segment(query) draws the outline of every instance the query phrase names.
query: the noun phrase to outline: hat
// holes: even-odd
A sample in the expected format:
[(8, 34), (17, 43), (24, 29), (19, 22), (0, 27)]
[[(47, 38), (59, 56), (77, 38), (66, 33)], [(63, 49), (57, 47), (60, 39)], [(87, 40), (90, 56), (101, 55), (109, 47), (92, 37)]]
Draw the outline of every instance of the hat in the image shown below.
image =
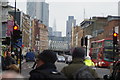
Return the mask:
[(91, 57), (90, 56), (86, 56), (85, 59), (90, 60), (91, 60)]
[(46, 63), (53, 63), (54, 65), (55, 61), (56, 63), (57, 57), (56, 53), (51, 50), (44, 50), (43, 52), (38, 55), (38, 59), (39, 59), (45, 62)]
[(81, 47), (75, 47), (72, 52), (72, 58), (80, 58), (84, 59), (85, 53), (84, 49)]

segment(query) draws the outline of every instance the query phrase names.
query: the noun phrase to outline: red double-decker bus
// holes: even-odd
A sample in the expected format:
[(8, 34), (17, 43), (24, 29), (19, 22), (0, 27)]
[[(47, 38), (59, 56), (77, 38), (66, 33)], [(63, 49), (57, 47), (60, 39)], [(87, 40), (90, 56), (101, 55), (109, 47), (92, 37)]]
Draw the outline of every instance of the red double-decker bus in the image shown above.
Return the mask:
[(89, 55), (91, 56), (92, 60), (95, 64), (95, 66), (102, 67), (109, 67), (112, 62), (113, 64), (113, 62), (115, 59), (116, 54), (117, 53), (113, 52), (113, 40), (111, 39), (101, 39), (103, 40), (92, 41), (91, 44), (90, 51)]

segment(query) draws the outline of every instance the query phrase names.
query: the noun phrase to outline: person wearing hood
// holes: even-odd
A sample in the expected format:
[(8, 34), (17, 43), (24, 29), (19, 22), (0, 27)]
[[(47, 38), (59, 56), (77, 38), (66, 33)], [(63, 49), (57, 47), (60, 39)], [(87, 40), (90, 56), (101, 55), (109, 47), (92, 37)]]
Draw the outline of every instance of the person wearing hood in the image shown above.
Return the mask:
[[(63, 74), (64, 72), (64, 74), (68, 79), (69, 80), (74, 80), (73, 72), (74, 73), (78, 71), (78, 70), (84, 66), (85, 66), (84, 60), (85, 54), (85, 52), (83, 48), (81, 47), (75, 47), (72, 52), (72, 61), (70, 65), (64, 67), (61, 71)], [(97, 73), (93, 70), (91, 69), (88, 70), (90, 71), (92, 75), (94, 75), (95, 78), (99, 78), (98, 77)]]
[[(51, 79), (49, 79), (50, 77), (54, 76), (55, 79), (57, 75), (57, 73), (60, 73), (57, 70), (56, 66), (55, 66), (55, 63), (57, 59), (57, 56), (56, 53), (51, 50), (45, 50), (37, 56), (37, 59), (36, 59), (36, 68), (30, 72), (30, 77), (29, 80), (43, 79), (44, 80), (45, 79), (45, 80), (48, 79), (48, 80), (51, 80)], [(52, 80), (54, 80), (53, 78)], [(52, 75), (52, 76), (49, 75)]]

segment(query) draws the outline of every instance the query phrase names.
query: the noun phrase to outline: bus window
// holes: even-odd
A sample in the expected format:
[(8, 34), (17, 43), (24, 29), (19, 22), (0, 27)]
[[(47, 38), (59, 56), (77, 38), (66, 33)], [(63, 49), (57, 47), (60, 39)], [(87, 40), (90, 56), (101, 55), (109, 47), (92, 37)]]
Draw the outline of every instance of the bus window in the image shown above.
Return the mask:
[(112, 62), (114, 59), (114, 54), (116, 53), (113, 53), (113, 49), (111, 48), (104, 48), (104, 55), (103, 53), (104, 57), (104, 60), (107, 61)]
[(92, 53), (91, 59), (92, 58), (93, 59), (97, 59), (97, 53)]
[(91, 43), (91, 48), (93, 48), (93, 43)]
[(104, 53), (104, 60), (110, 62), (111, 62), (115, 59), (114, 58), (113, 52), (108, 52), (110, 53)]
[(104, 45), (105, 47), (109, 46), (113, 46), (113, 41), (111, 40), (105, 40)]
[(95, 47), (98, 47), (98, 43), (95, 43)]
[(102, 47), (102, 42), (100, 42), (99, 45), (99, 47)]

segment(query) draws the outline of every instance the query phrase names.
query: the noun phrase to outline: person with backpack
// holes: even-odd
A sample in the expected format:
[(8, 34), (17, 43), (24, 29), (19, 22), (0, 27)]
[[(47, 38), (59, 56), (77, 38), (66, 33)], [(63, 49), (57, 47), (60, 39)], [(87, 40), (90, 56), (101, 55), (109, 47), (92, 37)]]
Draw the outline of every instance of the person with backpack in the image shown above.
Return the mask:
[(30, 72), (30, 76), (29, 80), (37, 80), (35, 79), (39, 80), (37, 79), (41, 80), (39, 79), (44, 80), (64, 80), (68, 79), (64, 76), (65, 75), (60, 72), (58, 72), (57, 67), (56, 69), (55, 63), (57, 59), (57, 57), (56, 53), (51, 50), (44, 50), (44, 51), (40, 53), (37, 57), (36, 62), (36, 68)]
[(81, 47), (75, 47), (72, 52), (72, 61), (70, 65), (69, 63), (69, 65), (64, 67), (61, 71), (63, 74), (64, 72), (64, 74), (68, 79), (69, 80), (97, 80), (98, 78), (98, 76), (96, 72), (91, 68), (85, 65), (84, 61), (85, 53), (84, 49)]

